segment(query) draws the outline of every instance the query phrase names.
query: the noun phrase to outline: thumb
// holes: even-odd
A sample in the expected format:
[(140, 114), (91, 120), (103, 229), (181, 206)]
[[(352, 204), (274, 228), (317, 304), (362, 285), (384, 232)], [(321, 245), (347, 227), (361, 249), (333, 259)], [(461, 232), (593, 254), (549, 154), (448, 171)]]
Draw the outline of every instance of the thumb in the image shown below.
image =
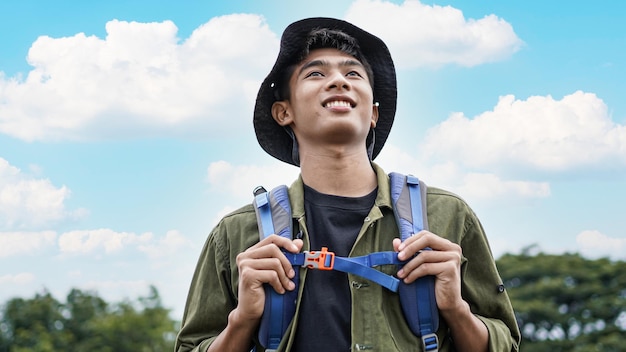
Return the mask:
[(402, 243), (400, 238), (394, 238), (393, 241), (393, 245), (394, 251), (399, 252), (399, 247), (401, 243)]

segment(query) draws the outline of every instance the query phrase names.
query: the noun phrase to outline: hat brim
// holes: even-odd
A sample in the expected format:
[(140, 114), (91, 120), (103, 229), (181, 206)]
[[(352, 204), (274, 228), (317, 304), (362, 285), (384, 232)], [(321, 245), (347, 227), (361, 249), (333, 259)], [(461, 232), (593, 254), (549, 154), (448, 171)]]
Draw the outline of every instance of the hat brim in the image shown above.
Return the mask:
[(280, 49), (277, 59), (271, 71), (262, 83), (257, 96), (254, 112), (253, 122), (258, 142), (265, 151), (279, 160), (298, 166), (298, 162), (292, 157), (293, 140), (283, 127), (277, 124), (271, 114), (272, 105), (276, 100), (273, 88), (280, 78), (281, 71), (290, 65), (298, 63), (295, 61), (305, 45), (307, 36), (312, 29), (323, 28), (339, 30), (355, 38), (359, 44), (362, 54), (372, 68), (374, 79), (373, 95), (374, 101), (379, 103), (378, 109), (379, 115), (375, 131), (375, 138), (372, 156), (372, 160), (379, 154), (389, 135), (395, 115), (397, 98), (397, 86), (395, 68), (389, 50), (383, 41), (377, 37), (345, 21), (331, 18), (308, 18), (293, 23), (286, 28), (281, 38)]

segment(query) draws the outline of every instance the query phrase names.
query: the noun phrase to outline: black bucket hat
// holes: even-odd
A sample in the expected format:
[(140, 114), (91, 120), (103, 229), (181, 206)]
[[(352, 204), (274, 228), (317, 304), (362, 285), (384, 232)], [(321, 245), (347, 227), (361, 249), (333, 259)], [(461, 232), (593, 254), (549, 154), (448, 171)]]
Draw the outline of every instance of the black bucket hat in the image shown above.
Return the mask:
[(275, 89), (280, 89), (277, 85), (285, 68), (291, 65), (298, 64), (299, 56), (305, 45), (307, 36), (312, 30), (324, 28), (341, 31), (355, 38), (365, 59), (372, 68), (374, 79), (373, 95), (374, 101), (379, 103), (379, 115), (374, 134), (375, 139), (371, 156), (372, 160), (378, 155), (388, 137), (395, 116), (397, 96), (397, 86), (395, 68), (389, 50), (383, 41), (377, 37), (345, 21), (331, 18), (308, 18), (290, 24), (283, 33), (280, 44), (280, 50), (276, 61), (271, 71), (262, 83), (257, 96), (253, 121), (258, 142), (267, 153), (280, 160), (299, 167), (299, 161), (293, 155), (293, 138), (285, 128), (276, 123), (271, 114), (271, 108), (276, 99)]

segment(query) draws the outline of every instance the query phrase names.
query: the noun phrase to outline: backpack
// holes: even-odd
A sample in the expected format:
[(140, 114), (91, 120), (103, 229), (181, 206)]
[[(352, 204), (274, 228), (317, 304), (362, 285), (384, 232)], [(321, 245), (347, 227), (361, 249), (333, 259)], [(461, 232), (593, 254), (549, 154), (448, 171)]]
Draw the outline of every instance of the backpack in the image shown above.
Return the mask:
[[(398, 279), (375, 269), (379, 265), (395, 264), (400, 267), (406, 263), (397, 259), (397, 252), (389, 251), (372, 253), (359, 257), (339, 257), (324, 246), (320, 251), (306, 251), (299, 253), (283, 252), (293, 266), (302, 266), (314, 270), (336, 270), (357, 275), (374, 282), (394, 292), (398, 292), (405, 319), (411, 330), (416, 336), (421, 337), (424, 351), (438, 351), (437, 331), (439, 319), (434, 290), (434, 276), (423, 277), (410, 284), (406, 284)], [(426, 185), (416, 177), (390, 172), (391, 195), (395, 217), (402, 241), (428, 227), (426, 212)], [(261, 320), (258, 337), (261, 344), (268, 351), (276, 350), (295, 313), (299, 280), (299, 270), (295, 270), (296, 275), (292, 280), (296, 285), (296, 289), (279, 295), (270, 285), (265, 285), (266, 297), (265, 307)], [(261, 186), (254, 189), (254, 205), (261, 239), (273, 234), (293, 239), (293, 224), (287, 186), (281, 185), (268, 192)]]

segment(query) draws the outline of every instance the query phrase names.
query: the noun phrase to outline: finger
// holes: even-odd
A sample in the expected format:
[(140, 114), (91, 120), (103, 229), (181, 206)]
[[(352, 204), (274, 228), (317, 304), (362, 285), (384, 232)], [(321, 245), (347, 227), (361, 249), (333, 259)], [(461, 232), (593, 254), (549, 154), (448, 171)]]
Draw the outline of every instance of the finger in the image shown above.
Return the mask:
[(266, 246), (241, 253), (237, 256), (237, 266), (247, 265), (244, 262), (248, 265), (258, 270), (265, 269), (272, 269), (278, 272), (285, 275), (289, 278), (293, 278), (295, 275), (295, 270), (283, 252), (274, 244), (268, 244)]
[(287, 290), (291, 291), (291, 290), (295, 289), (295, 283), (288, 279), (283, 275), (277, 275), (277, 272), (272, 270), (261, 270), (256, 273), (261, 280), (265, 280), (265, 282), (271, 286), (275, 291), (283, 295)]
[(300, 252), (303, 246), (303, 240), (301, 239), (295, 239), (294, 238), (293, 243), (296, 247), (295, 246), (296, 250), (295, 251), (287, 249), (292, 253), (296, 253)]
[(282, 283), (276, 271), (272, 270), (255, 270), (251, 268), (244, 268), (240, 273), (240, 291), (245, 293), (256, 290), (263, 289), (263, 284), (268, 284), (277, 292), (283, 294), (288, 290), (293, 290), (296, 285), (289, 281), (286, 285)]
[(453, 282), (459, 277), (459, 273), (458, 268), (451, 262), (438, 262), (436, 263), (425, 263), (421, 265), (415, 269), (411, 271), (405, 272), (406, 277), (402, 278), (405, 283), (410, 283), (420, 278), (431, 275), (436, 277), (437, 282)]
[[(253, 248), (252, 247), (237, 256), (237, 260), (240, 261), (246, 259), (254, 259), (273, 258), (278, 259), (281, 263), (284, 271), (288, 273), (289, 277), (293, 277), (295, 274), (291, 264), (281, 249), (277, 244), (271, 242), (261, 247)], [(293, 245), (297, 253), (302, 245)]]
[(296, 243), (297, 240), (292, 240), (288, 238), (276, 235), (277, 234), (272, 234), (257, 243), (249, 248), (259, 248), (265, 246), (269, 244), (273, 244), (279, 247), (291, 252), (295, 252), (299, 251), (298, 245)]
[(402, 243), (399, 247), (400, 252), (399, 252), (398, 256), (400, 260), (408, 260), (416, 254), (426, 248), (429, 248), (436, 251), (452, 251), (461, 252), (460, 246), (444, 238), (427, 231), (421, 231), (421, 232), (410, 237)]
[[(278, 258), (263, 258), (259, 259), (248, 259), (242, 260), (239, 267), (241, 277), (251, 281), (245, 283), (246, 285), (251, 284), (253, 287), (255, 283), (261, 284), (266, 283), (272, 286), (278, 292), (284, 292), (285, 289), (290, 290), (295, 289), (295, 284), (289, 279), (295, 274), (284, 270), (284, 267)], [(293, 269), (290, 265), (288, 270), (293, 271)]]
[(456, 276), (460, 266), (461, 259), (457, 252), (451, 251), (422, 251), (414, 258), (405, 264), (401, 270), (397, 274), (399, 278), (409, 281), (413, 281), (418, 278), (428, 275), (434, 275), (439, 277)]
[[(433, 263), (451, 262), (456, 266), (460, 266), (461, 260), (460, 254), (455, 251), (444, 251), (426, 250), (422, 250), (414, 257), (405, 264), (404, 267), (406, 270), (411, 271), (416, 269), (424, 264)], [(429, 273), (427, 274), (437, 274), (435, 273)]]
[(244, 252), (239, 254), (236, 259), (239, 267), (241, 260), (251, 259), (274, 258), (278, 259), (281, 262), (284, 272), (286, 272), (288, 277), (291, 278), (295, 276), (295, 271), (287, 258), (282, 252), (281, 247), (293, 253), (299, 253), (303, 245), (303, 241), (300, 239), (293, 240), (275, 235), (271, 235), (249, 248)]
[(392, 244), (393, 242), (393, 247), (395, 252), (399, 252), (400, 251), (400, 247), (402, 243), (401, 239), (399, 238), (394, 238)]
[(428, 232), (426, 231), (422, 231), (418, 233), (411, 236), (405, 240), (400, 243), (398, 247), (399, 255), (399, 259), (404, 260), (408, 260), (418, 252), (423, 249), (427, 247), (429, 240), (424, 238)]

